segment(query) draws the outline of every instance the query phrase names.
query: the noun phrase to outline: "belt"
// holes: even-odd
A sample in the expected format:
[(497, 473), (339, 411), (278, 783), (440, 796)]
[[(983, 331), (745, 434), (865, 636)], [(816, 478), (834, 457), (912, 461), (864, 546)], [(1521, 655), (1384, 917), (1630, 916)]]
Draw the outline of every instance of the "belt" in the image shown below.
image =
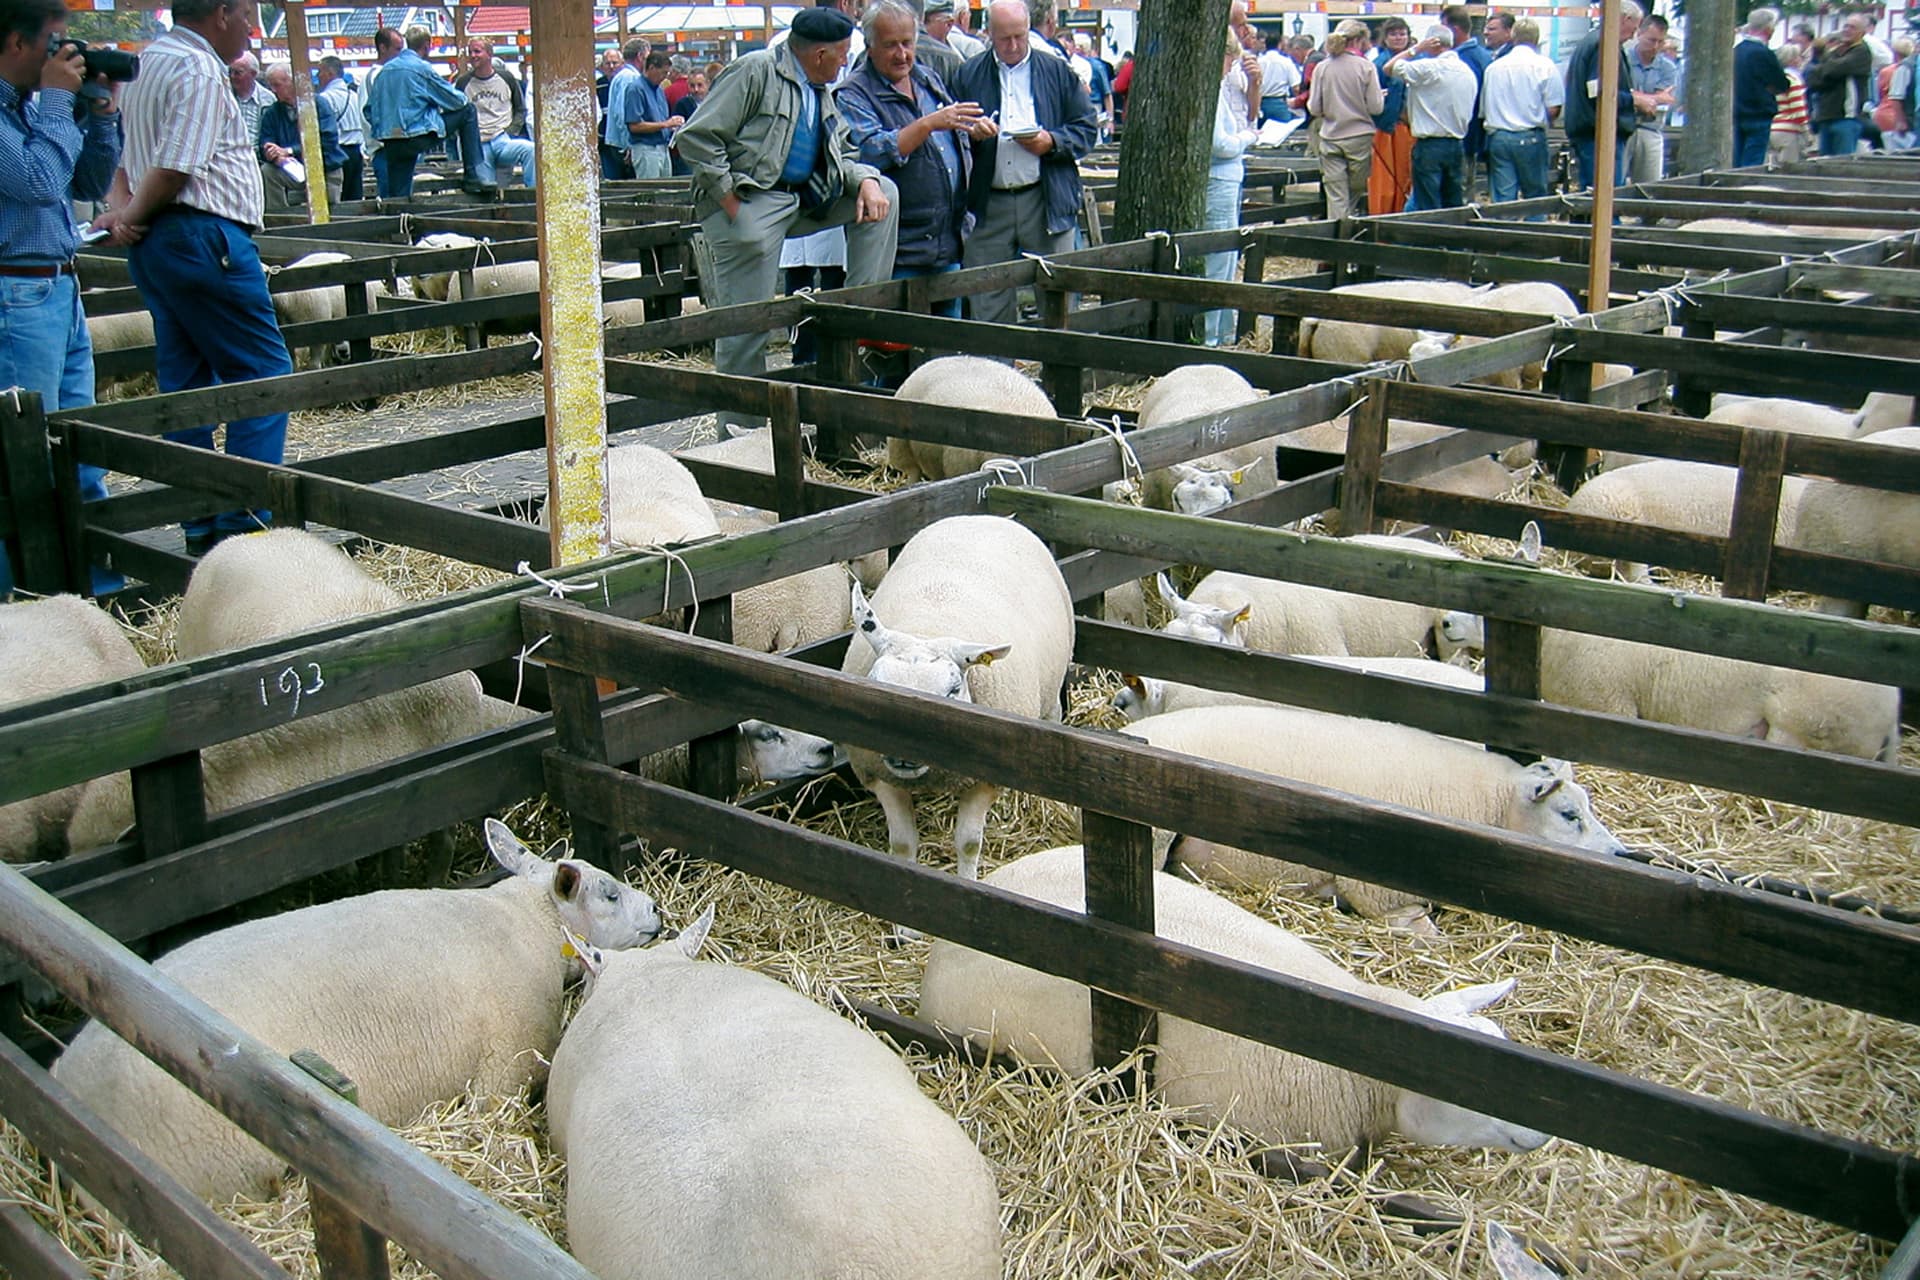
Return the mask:
[(176, 201), (161, 206), (150, 215), (149, 222), (155, 221), (164, 216), (178, 214), (213, 218), (228, 222), (252, 235), (257, 229), (244, 222), (191, 205)]
[(76, 264), (72, 261), (59, 264), (20, 264), (0, 263), (0, 276), (50, 279), (63, 275), (76, 275)]
[(993, 187), (992, 190), (997, 193), (1015, 194), (1035, 189), (1042, 184), (1038, 181), (1022, 185), (1010, 187)]

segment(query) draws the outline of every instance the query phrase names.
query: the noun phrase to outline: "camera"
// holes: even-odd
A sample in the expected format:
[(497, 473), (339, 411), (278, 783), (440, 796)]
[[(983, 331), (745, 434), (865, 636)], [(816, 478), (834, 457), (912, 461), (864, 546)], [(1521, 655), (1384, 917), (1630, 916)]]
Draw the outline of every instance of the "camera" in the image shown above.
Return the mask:
[(49, 36), (48, 57), (58, 56), (63, 49), (73, 48), (82, 52), (87, 78), (103, 75), (110, 81), (125, 83), (137, 78), (139, 71), (139, 57), (116, 48), (101, 46), (91, 46), (79, 39)]

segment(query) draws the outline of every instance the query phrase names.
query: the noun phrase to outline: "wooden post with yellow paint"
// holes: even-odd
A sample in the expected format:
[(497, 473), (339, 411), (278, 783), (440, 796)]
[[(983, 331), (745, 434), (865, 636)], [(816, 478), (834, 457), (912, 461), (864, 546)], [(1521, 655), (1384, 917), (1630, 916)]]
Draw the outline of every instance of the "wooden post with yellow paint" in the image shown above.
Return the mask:
[(291, 77), (296, 94), (297, 112), (307, 175), (307, 192), (311, 221), (317, 225), (330, 221), (330, 207), (326, 182), (326, 173), (310, 65), (305, 7), (306, 0), (286, 0), (284, 9)]
[(541, 311), (548, 449), (548, 519), (554, 565), (576, 564), (606, 554), (610, 547), (608, 525), (605, 380), (600, 245), (599, 167), (593, 75), (593, 0), (548, 0), (531, 6), (532, 61), (539, 90), (535, 104), (535, 143), (541, 163), (536, 195), (541, 275)]
[(1615, 182), (1619, 179), (1616, 150), (1618, 137), (1617, 102), (1623, 56), (1618, 34), (1621, 18), (1621, 0), (1604, 0), (1600, 21), (1603, 34), (1599, 47), (1597, 74), (1599, 83), (1595, 106), (1594, 172), (1595, 184), (1591, 209), (1592, 230), (1587, 308), (1590, 313), (1606, 310), (1610, 304), (1610, 276)]

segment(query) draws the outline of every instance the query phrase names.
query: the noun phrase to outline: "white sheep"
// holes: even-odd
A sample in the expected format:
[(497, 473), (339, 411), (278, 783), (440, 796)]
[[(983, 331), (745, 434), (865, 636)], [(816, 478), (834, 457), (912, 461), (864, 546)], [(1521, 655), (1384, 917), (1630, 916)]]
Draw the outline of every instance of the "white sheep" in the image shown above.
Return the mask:
[[(1569, 318), (1579, 314), (1579, 307), (1562, 287), (1548, 282), (1531, 281), (1495, 286), (1474, 299), (1474, 305), (1492, 311), (1521, 315)], [(1469, 347), (1495, 340), (1491, 337), (1468, 334), (1456, 335), (1422, 331), (1420, 339), (1411, 346), (1408, 358), (1418, 360), (1432, 357), (1448, 349)], [(1502, 370), (1479, 380), (1484, 384), (1512, 390), (1538, 390), (1544, 382), (1546, 362), (1544, 357), (1520, 367)], [(1603, 385), (1597, 369), (1595, 385)]]
[[(1042, 541), (1011, 519), (989, 516), (960, 516), (934, 522), (910, 539), (869, 606), (856, 585), (852, 595), (856, 637), (843, 660), (843, 672), (888, 684), (1039, 719), (1060, 720), (1060, 692), (1075, 642), (1072, 602), (1060, 571)], [(1001, 788), (897, 757), (853, 746), (847, 751), (856, 776), (873, 792), (886, 814), (890, 851), (912, 859), (919, 847), (911, 792), (931, 789), (959, 791), (954, 841), (961, 876), (976, 878), (986, 816)]]
[[(1435, 607), (1236, 573), (1216, 571), (1205, 576), (1184, 602), (1163, 578), (1162, 596), (1177, 614), (1166, 631), (1275, 653), (1385, 657), (1424, 656), (1446, 611)], [(1344, 541), (1437, 558), (1461, 559), (1458, 551), (1419, 539), (1381, 535), (1357, 535)], [(1218, 626), (1219, 619), (1239, 619), (1244, 628), (1236, 640), (1234, 626)], [(1191, 606), (1199, 606), (1208, 612), (1196, 613)]]
[(616, 546), (627, 548), (666, 546), (720, 535), (719, 523), (691, 472), (669, 453), (651, 446), (635, 444), (608, 449), (607, 476), (611, 536)]
[[(680, 448), (674, 451), (675, 456), (734, 467), (765, 475), (775, 475), (772, 428), (758, 428), (710, 442)], [(867, 592), (875, 590), (885, 575), (889, 554), (886, 548), (881, 548), (848, 562)], [(739, 513), (753, 508), (737, 508)]]
[(1867, 396), (1860, 409), (1852, 414), (1822, 404), (1794, 399), (1766, 397), (1747, 398), (1715, 396), (1707, 421), (1838, 439), (1862, 437), (1908, 425), (1912, 421), (1916, 398), (1874, 391)]
[[(1169, 1105), (1195, 1108), (1211, 1123), (1228, 1123), (1272, 1144), (1313, 1142), (1332, 1154), (1398, 1134), (1422, 1144), (1527, 1151), (1543, 1145), (1548, 1135), (1165, 1013), (1159, 1016), (1154, 1078)], [(944, 941), (935, 941), (928, 959), (921, 992), (920, 1016), (982, 1044), (1082, 1076), (1093, 1070), (1088, 988)], [(1156, 933), (1165, 939), (1392, 1007), (1504, 1039), (1504, 1033), (1479, 1011), (1512, 991), (1513, 981), (1454, 989), (1426, 999), (1357, 979), (1302, 939), (1197, 885), (1166, 874), (1154, 875)], [(995, 871), (985, 883), (1068, 910), (1085, 910), (1083, 860), (1079, 845), (1028, 855)]]
[(692, 961), (709, 916), (675, 943), (588, 959), (600, 971), (554, 1056), (546, 1106), (553, 1140), (567, 1161), (567, 1235), (573, 1255), (603, 1280), (651, 1280), (655, 1277), (952, 1277), (956, 1280), (998, 1280), (1002, 1270), (998, 1196), (991, 1169), (959, 1125), (921, 1092), (911, 1071), (879, 1040), (774, 979), (741, 967)]
[[(390, 890), (326, 903), (229, 927), (186, 944), (158, 959), (153, 967), (279, 1053), (311, 1048), (357, 1083), (360, 1108), (387, 1125), (409, 1124), (429, 1105), (471, 1093), (507, 1097), (528, 1087), (560, 1039), (563, 989), (573, 963), (562, 953), (562, 926), (598, 948), (631, 948), (658, 935), (660, 924), (652, 899), (583, 861), (542, 859), (490, 818), (486, 838), (495, 859), (513, 875), (483, 890)], [(205, 1199), (270, 1196), (285, 1164), (98, 1022), (85, 1026), (51, 1072), (127, 1139)]]
[(537, 293), (540, 287), (538, 261), (533, 259), (498, 264), (492, 260), (490, 250), (483, 241), (458, 232), (442, 232), (424, 236), (415, 242), (417, 247), (428, 249), (472, 248), (475, 252), (472, 268), (474, 298), (465, 298), (458, 271), (442, 271), (411, 277), (415, 297), (436, 302), (464, 301), (510, 293)]
[(1545, 629), (1541, 640), (1541, 697), (1564, 706), (1869, 759), (1891, 760), (1898, 747), (1898, 688), (1584, 633)]
[[(1421, 332), (1417, 329), (1304, 316), (1299, 323), (1298, 351), (1302, 356), (1345, 364), (1363, 364), (1407, 359)], [(1341, 295), (1456, 306), (1475, 306), (1486, 288), (1445, 280), (1390, 280), (1337, 287), (1328, 292)]]
[[(87, 315), (86, 320), (93, 351), (96, 356), (116, 351), (154, 347), (155, 339), (151, 312), (142, 310), (104, 315)], [(96, 390), (102, 392), (111, 387), (129, 385), (142, 377), (143, 373), (125, 373), (110, 376), (104, 373), (96, 373)]]
[[(1044, 392), (1016, 368), (996, 361), (970, 356), (947, 356), (928, 361), (908, 376), (895, 394), (896, 400), (954, 408), (986, 410), (1013, 417), (1056, 419), (1056, 411)], [(993, 454), (987, 451), (894, 437), (888, 439), (887, 465), (911, 481), (945, 479), (979, 470)]]
[[(1402, 725), (1294, 708), (1258, 705), (1201, 707), (1148, 717), (1129, 725), (1124, 731), (1157, 747), (1420, 810), (1441, 817), (1496, 827), (1605, 856), (1624, 852), (1620, 843), (1593, 813), (1590, 797), (1563, 761), (1547, 761), (1525, 766), (1475, 745)], [(1302, 886), (1309, 895), (1336, 893), (1363, 915), (1381, 917), (1423, 901), (1418, 895), (1189, 838), (1175, 853), (1182, 863), (1200, 872), (1249, 884)]]
[[(344, 706), (333, 706), (321, 664), (296, 662), (262, 677), (260, 697), (285, 710), (286, 722), (237, 739), (211, 745), (201, 753), (208, 811), (218, 812), (469, 736), (483, 729), (479, 681), (467, 671)], [(181, 604), (176, 645), (183, 660), (195, 658), (398, 607), (406, 601), (323, 540), (297, 529), (274, 529), (227, 540), (199, 560)], [(95, 779), (84, 788), (69, 827), (70, 844), (77, 850), (116, 840), (134, 821), (131, 791), (126, 774)]]
[[(1730, 533), (1738, 475), (1737, 469), (1718, 465), (1665, 459), (1657, 459), (1609, 470), (1587, 481), (1573, 494), (1566, 508), (1569, 514), (1620, 521), (1638, 526), (1724, 537)], [(1784, 545), (1792, 542), (1807, 480), (1790, 476), (1783, 478), (1777, 517), (1777, 538)], [(1631, 581), (1650, 581), (1645, 562), (1600, 560), (1592, 563), (1617, 567), (1621, 576)]]
[[(1417, 481), (1421, 486), (1461, 495), (1488, 498), (1503, 498), (1530, 473), (1535, 453), (1534, 441), (1525, 441), (1502, 450), (1499, 454), (1482, 456), (1424, 475)], [(1345, 455), (1347, 449), (1349, 424), (1345, 415), (1335, 420), (1286, 433), (1272, 443), (1284, 447)], [(1456, 429), (1430, 423), (1393, 419), (1389, 424), (1386, 446), (1388, 451), (1425, 443), (1454, 434)]]
[[(1285, 705), (1283, 700), (1259, 699), (1246, 695), (1126, 673), (1122, 676), (1123, 684), (1110, 703), (1130, 721), (1174, 711), (1207, 706), (1244, 705)], [(1348, 670), (1377, 674), (1475, 692), (1484, 691), (1483, 676), (1451, 663), (1425, 658), (1362, 657), (1318, 654), (1311, 661)]]
[[(106, 612), (78, 596), (61, 595), (39, 600), (0, 605), (0, 708), (38, 701), (75, 688), (131, 676), (143, 669), (143, 662), (118, 625)], [(0, 860), (14, 862), (59, 858), (66, 850), (66, 828), (83, 788), (76, 784), (0, 807)]]
[[(760, 653), (779, 653), (844, 632), (851, 626), (847, 570), (836, 562), (733, 593), (732, 640), (735, 645)], [(728, 536), (762, 531), (776, 523), (770, 515), (734, 514), (717, 516), (720, 532)]]
[[(1269, 437), (1151, 472), (1143, 478), (1141, 499), (1148, 508), (1205, 516), (1228, 505), (1242, 494), (1270, 489), (1275, 485), (1274, 439)], [(1143, 400), (1137, 423), (1142, 430), (1203, 415), (1220, 413), (1260, 400), (1261, 394), (1238, 372), (1215, 363), (1181, 367), (1157, 379)]]
[[(1807, 482), (1793, 544), (1804, 550), (1920, 569), (1920, 495), (1841, 484), (1820, 480)], [(1865, 436), (1866, 444), (1920, 450), (1920, 428), (1902, 427)], [(1864, 618), (1865, 604), (1824, 596), (1819, 603), (1823, 611)]]
[[(344, 287), (339, 285), (273, 293), (271, 297), (279, 324), (284, 328), (289, 325), (345, 319), (347, 315)], [(301, 348), (293, 353), (298, 367), (319, 368), (335, 363), (346, 363), (352, 358), (349, 344), (343, 341), (331, 344), (321, 343)], [(351, 262), (351, 255), (340, 252), (318, 252), (305, 255), (287, 264), (286, 269)]]

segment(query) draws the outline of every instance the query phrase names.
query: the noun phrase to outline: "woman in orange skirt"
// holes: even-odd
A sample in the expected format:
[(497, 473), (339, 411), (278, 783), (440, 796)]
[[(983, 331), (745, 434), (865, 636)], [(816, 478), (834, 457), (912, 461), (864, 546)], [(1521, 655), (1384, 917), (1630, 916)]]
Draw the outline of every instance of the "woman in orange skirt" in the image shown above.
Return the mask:
[[(1381, 78), (1386, 94), (1386, 107), (1375, 119), (1376, 130), (1368, 189), (1368, 214), (1398, 213), (1407, 207), (1413, 184), (1412, 159), (1413, 140), (1405, 109), (1406, 82), (1382, 73)], [(1384, 67), (1386, 62), (1406, 49), (1410, 42), (1410, 27), (1403, 18), (1387, 18), (1380, 28), (1380, 42), (1372, 56), (1376, 67)]]

